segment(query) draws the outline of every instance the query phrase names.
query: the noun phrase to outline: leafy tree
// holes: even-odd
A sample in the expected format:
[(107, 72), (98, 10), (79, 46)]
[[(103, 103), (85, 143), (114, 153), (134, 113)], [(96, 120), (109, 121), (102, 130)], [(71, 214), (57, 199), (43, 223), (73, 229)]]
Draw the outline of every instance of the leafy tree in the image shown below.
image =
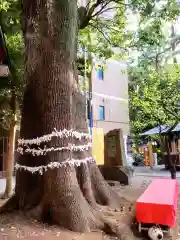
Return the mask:
[(154, 69), (147, 66), (143, 68), (139, 66), (130, 72), (133, 85), (130, 85), (130, 115), (132, 130), (134, 134), (139, 134), (146, 130), (151, 128), (158, 124), (160, 125), (163, 124), (172, 125), (176, 122), (180, 120), (180, 116), (179, 101), (180, 100), (179, 89), (180, 84), (179, 77), (179, 73), (180, 69), (179, 66), (165, 66), (167, 67), (162, 69), (158, 73), (154, 67)]
[[(178, 113), (174, 117), (174, 110), (179, 110), (174, 108), (174, 103), (177, 107), (177, 103), (179, 96), (176, 86), (178, 83), (178, 75), (173, 73), (178, 71), (178, 65), (170, 67), (172, 65), (167, 65), (167, 56), (170, 56), (175, 50), (179, 43), (178, 36), (169, 26), (172, 22), (174, 22), (179, 14), (179, 3), (173, 1), (161, 2), (154, 4), (150, 14), (139, 13), (140, 18), (139, 23), (138, 30), (135, 38), (132, 38), (129, 51), (133, 52), (134, 48), (138, 52), (132, 60), (134, 67), (130, 67), (130, 78), (131, 78), (129, 91), (130, 97), (130, 114), (132, 131), (135, 135), (137, 140), (140, 140), (139, 134), (148, 129), (158, 124), (171, 124), (179, 119)], [(164, 92), (171, 93), (170, 88), (172, 88), (173, 98), (163, 99), (163, 96), (169, 96)], [(168, 34), (168, 29), (171, 30), (171, 35)]]
[(139, 13), (140, 19), (139, 21), (138, 32), (134, 33), (135, 37), (131, 39), (131, 46), (130, 51), (132, 51), (132, 48), (137, 50), (140, 56), (140, 60), (148, 60), (151, 62), (155, 62), (161, 65), (165, 64), (169, 58), (176, 56), (179, 52), (177, 49), (179, 45), (180, 41), (179, 35), (175, 29), (175, 24), (178, 20), (180, 12), (180, 4), (175, 1), (167, 1), (163, 2), (159, 1), (159, 2), (155, 3), (150, 14)]
[[(140, 138), (139, 133), (158, 124), (169, 124), (173, 126), (179, 122), (179, 84), (179, 69), (177, 65), (177, 60), (176, 56), (179, 52), (175, 50), (179, 44), (178, 36), (176, 36), (175, 29), (173, 23), (179, 14), (179, 3), (175, 2), (171, 3), (167, 1), (167, 5), (162, 4), (162, 5), (155, 7), (151, 15), (147, 16), (141, 15), (139, 29), (136, 40), (134, 42), (134, 48), (139, 51), (139, 55), (136, 59), (136, 63), (137, 65), (135, 71), (132, 75), (133, 82), (130, 87), (130, 112), (132, 131), (136, 142), (139, 142)], [(169, 138), (166, 144), (168, 151), (168, 157), (171, 175), (172, 178), (175, 178), (175, 167), (170, 157)], [(167, 59), (172, 58), (174, 65), (170, 66), (167, 65)], [(171, 35), (168, 35), (168, 21), (171, 26)], [(136, 115), (133, 113), (136, 108)], [(134, 82), (135, 87), (131, 87)]]
[[(22, 53), (24, 49), (22, 38), (20, 23), (20, 8), (19, 1), (15, 0), (8, 0), (2, 2), (0, 6), (1, 12), (2, 12), (1, 16), (2, 20), (1, 23), (3, 27), (5, 34), (8, 51), (11, 64), (11, 75), (6, 83), (5, 81), (6, 86), (2, 85), (2, 80), (0, 86), (3, 90), (1, 95), (3, 104), (1, 110), (2, 121), (3, 126), (10, 130), (9, 134), (10, 140), (13, 135), (14, 129), (16, 126), (17, 121), (11, 120), (15, 118), (14, 117), (19, 119), (20, 115), (19, 112), (19, 108), (24, 87), (22, 80), (23, 66), (23, 62)], [(113, 19), (115, 21), (109, 21), (108, 19), (102, 18), (100, 20), (99, 16), (106, 11), (116, 8), (107, 6), (111, 3), (109, 2), (103, 4), (101, 8), (97, 11), (96, 11), (102, 2), (97, 2), (96, 5), (92, 4), (91, 8), (88, 8), (88, 3), (87, 8), (88, 12), (86, 16), (86, 19), (91, 18), (87, 22), (83, 16), (83, 21), (89, 24), (84, 31), (82, 28), (82, 25), (79, 35), (79, 40), (81, 47), (84, 46), (84, 42), (83, 38), (86, 39), (86, 44), (89, 52), (93, 52), (101, 57), (104, 56), (109, 57), (112, 53), (109, 42), (113, 40), (117, 44), (118, 40), (122, 40), (122, 33), (118, 39), (114, 37), (118, 30), (120, 32), (118, 27), (120, 23), (121, 18), (120, 13), (122, 13), (122, 8), (118, 10)], [(7, 173), (11, 175), (8, 178), (12, 179), (12, 175), (13, 157), (12, 157), (14, 145), (10, 144), (9, 146), (8, 161), (8, 166), (10, 166), (10, 170), (7, 169)], [(6, 196), (10, 195), (12, 187), (10, 183), (11, 180), (7, 182)], [(105, 28), (104, 26), (112, 31), (108, 33), (108, 41), (103, 32)], [(91, 47), (87, 42), (87, 36), (89, 40), (89, 36), (94, 36), (94, 41), (91, 40)], [(82, 8), (79, 8), (80, 17)], [(92, 64), (88, 65), (88, 69), (91, 69), (91, 65)], [(90, 11), (93, 16), (90, 17)], [(124, 26), (124, 23), (121, 23), (122, 27)], [(97, 26), (98, 30), (99, 31), (95, 30)], [(95, 32), (92, 35), (92, 30)], [(11, 105), (13, 100), (13, 106)], [(97, 43), (99, 44), (97, 48)], [(14, 143), (14, 141), (9, 141)], [(9, 95), (10, 92), (11, 98)]]
[(9, 135), (8, 154), (6, 166), (6, 188), (4, 197), (9, 197), (12, 193), (12, 179), (14, 164), (13, 165), (14, 156), (15, 134), (17, 125), (20, 119), (20, 105), (22, 96), (23, 86), (22, 80), (23, 66), (23, 59), (22, 55), (23, 45), (22, 36), (20, 30), (19, 5), (18, 1), (4, 1), (0, 3), (1, 16), (1, 33), (4, 38), (4, 49), (6, 53), (6, 64), (8, 65), (10, 72), (9, 76), (0, 80), (0, 109), (1, 123), (1, 127), (5, 128), (9, 130)]
[[(59, 129), (75, 129), (80, 132), (83, 131), (88, 132), (86, 121), (85, 106), (84, 98), (77, 87), (76, 62), (77, 29), (77, 1), (73, 0), (69, 1), (65, 0), (54, 0), (47, 10), (47, 1), (42, 1), (40, 6), (37, 0), (33, 1), (23, 0), (22, 19), (23, 19), (22, 26), (25, 45), (25, 64), (26, 68), (25, 73), (27, 84), (24, 94), (21, 123), (20, 137), (24, 139), (30, 139), (39, 137), (52, 132), (54, 128)], [(23, 152), (18, 161), (19, 166), (26, 166), (21, 170), (17, 168), (15, 194), (0, 210), (2, 212), (14, 208), (27, 213), (32, 216), (41, 220), (47, 221), (47, 219), (52, 222), (63, 226), (75, 231), (81, 232), (93, 229), (101, 229), (105, 231), (111, 231), (121, 235), (125, 226), (123, 225), (119, 228), (113, 228), (114, 224), (106, 219), (103, 213), (101, 205), (116, 207), (120, 204), (120, 196), (115, 192), (111, 188), (102, 176), (98, 168), (94, 162), (88, 162), (83, 163), (83, 159), (88, 157), (92, 160), (90, 151), (67, 151), (69, 150), (51, 152), (40, 156), (34, 156), (29, 152), (25, 152), (30, 148), (37, 148), (36, 144), (23, 147)], [(56, 137), (46, 143), (42, 142), (38, 147), (42, 149), (72, 146), (73, 144), (80, 145), (87, 144), (87, 140), (83, 138), (78, 140), (72, 137), (68, 138), (61, 138)], [(37, 170), (41, 165), (48, 166), (47, 171), (43, 171), (43, 176)], [(49, 165), (55, 166), (49, 169)], [(32, 173), (33, 169), (38, 172)], [(61, 167), (56, 167), (60, 164)]]
[[(180, 85), (179, 74), (180, 70), (179, 65), (168, 65), (163, 67), (161, 67), (158, 72), (156, 68), (153, 69), (152, 66), (146, 66), (146, 68), (137, 68), (132, 74), (132, 78), (136, 84), (131, 85), (129, 93), (130, 99), (130, 112), (131, 128), (135, 144), (139, 145), (143, 139), (139, 134), (149, 129), (158, 125), (167, 125), (173, 128), (179, 123), (180, 119), (180, 107), (179, 103), (180, 99), (179, 89)], [(168, 133), (165, 139), (161, 135), (157, 136), (150, 136), (161, 142), (162, 156), (165, 150), (168, 155), (168, 163), (171, 175), (172, 178), (176, 178), (176, 169), (171, 157), (170, 153), (171, 139)], [(164, 150), (163, 144), (166, 148)]]
[[(82, 79), (86, 82), (82, 84), (85, 91), (89, 88), (91, 93), (91, 72), (94, 66), (94, 59), (106, 62), (107, 59), (111, 58), (122, 59), (125, 55), (123, 50), (125, 45), (125, 41), (130, 38), (130, 34), (125, 34), (124, 30), (126, 25), (125, 12), (125, 7), (121, 4), (121, 8), (117, 8), (110, 5), (111, 4), (104, 3), (101, 11), (101, 8), (93, 13), (93, 16), (89, 22), (89, 24), (84, 28), (79, 30), (78, 39), (78, 47), (79, 59), (78, 63), (82, 64), (78, 65), (81, 70), (81, 75), (86, 75), (86, 79)], [(81, 81), (78, 82), (81, 83)]]
[[(27, 82), (23, 100), (20, 136), (25, 139), (30, 139), (39, 137), (52, 132), (54, 128), (58, 129), (74, 129), (88, 132), (85, 116), (85, 112), (84, 99), (77, 86), (76, 61), (76, 55), (78, 27), (83, 30), (86, 27), (111, 3), (116, 3), (115, 8), (121, 8), (124, 2), (116, 0), (97, 0), (90, 3), (84, 8), (77, 9), (77, 1), (58, 0), (48, 1), (42, 0), (40, 5), (38, 0), (23, 0), (22, 13), (22, 27), (25, 46), (25, 75)], [(107, 220), (102, 210), (102, 205), (114, 207), (118, 207), (120, 203), (119, 195), (113, 191), (103, 178), (98, 168), (94, 162), (83, 164), (82, 159), (92, 156), (90, 151), (78, 152), (63, 150), (65, 151), (48, 152), (46, 155), (34, 156), (29, 152), (29, 148), (40, 149), (72, 146), (74, 144), (83, 145), (88, 142), (84, 139), (77, 140), (71, 137), (63, 139), (55, 137), (46, 143), (42, 142), (39, 146), (35, 144), (27, 146), (21, 145), (24, 154), (21, 155), (18, 162), (20, 169), (17, 169), (15, 194), (0, 210), (1, 213), (13, 209), (20, 210), (39, 220), (49, 221), (79, 232), (95, 229), (101, 229), (108, 232), (115, 232), (121, 236), (124, 234), (124, 225), (119, 226)], [(133, 3), (134, 8), (138, 8), (141, 13), (145, 12), (151, 14), (154, 2), (150, 3), (144, 0), (139, 1), (134, 0)], [(43, 171), (43, 175), (38, 174), (38, 169), (42, 170), (42, 166), (47, 167), (47, 171)], [(49, 164), (55, 168), (48, 168)], [(77, 160), (70, 161), (73, 158)], [(63, 164), (58, 168), (59, 164)]]

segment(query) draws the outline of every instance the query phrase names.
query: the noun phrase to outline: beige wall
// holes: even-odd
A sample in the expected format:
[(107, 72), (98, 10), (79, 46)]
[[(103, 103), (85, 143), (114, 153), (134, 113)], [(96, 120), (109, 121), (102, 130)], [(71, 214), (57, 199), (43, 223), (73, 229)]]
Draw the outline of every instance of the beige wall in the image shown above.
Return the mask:
[[(95, 69), (93, 70), (92, 83), (92, 89), (93, 95), (92, 99), (93, 109), (93, 127), (103, 128), (105, 133), (113, 129), (119, 128), (123, 128), (123, 134), (129, 134), (129, 114), (128, 101), (127, 103), (128, 97), (128, 81), (127, 70), (126, 65), (120, 62), (110, 60), (106, 64), (104, 72), (104, 81), (98, 80)], [(103, 105), (105, 108), (105, 121), (99, 121), (99, 105)]]

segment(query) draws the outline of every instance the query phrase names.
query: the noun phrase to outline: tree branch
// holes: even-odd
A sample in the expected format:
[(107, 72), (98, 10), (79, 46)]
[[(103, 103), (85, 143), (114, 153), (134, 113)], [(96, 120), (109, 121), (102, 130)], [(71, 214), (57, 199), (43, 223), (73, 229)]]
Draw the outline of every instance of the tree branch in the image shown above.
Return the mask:
[(168, 59), (172, 57), (174, 57), (178, 54), (180, 53), (180, 50), (176, 50), (178, 51), (175, 51), (171, 53), (170, 54), (170, 55), (166, 57), (165, 61), (166, 63)]
[(175, 120), (179, 122), (180, 121), (180, 117), (178, 115), (177, 116), (175, 112), (168, 109), (162, 101), (162, 106), (165, 111), (175, 118)]
[(91, 22), (90, 25), (91, 26), (95, 29), (98, 30), (101, 35), (102, 33), (102, 35), (107, 42), (111, 45), (112, 44), (110, 40), (105, 36), (105, 34), (102, 29), (100, 29), (98, 25), (93, 25)]
[[(168, 107), (167, 107), (163, 98), (164, 96), (161, 95), (161, 100), (160, 101), (163, 108), (165, 112), (166, 112), (175, 118), (176, 121), (180, 121), (180, 116), (177, 116), (179, 115), (175, 113), (177, 112), (173, 110), (172, 112)], [(171, 95), (175, 90), (175, 88), (173, 92), (172, 90), (168, 97), (166, 94), (166, 99), (170, 97)]]
[(83, 29), (89, 24), (89, 23), (92, 18), (92, 16), (96, 8), (100, 6), (105, 0), (95, 0), (97, 1), (93, 4), (91, 5), (93, 6), (89, 7), (90, 5), (90, 0), (89, 0), (88, 7), (89, 8), (84, 7), (80, 7), (78, 10), (78, 12), (81, 11), (81, 13), (83, 8), (84, 8), (84, 12), (86, 13), (80, 20), (80, 27), (78, 28)]
[(96, 11), (93, 15), (92, 13), (92, 18), (93, 18), (100, 15), (105, 12), (111, 9), (114, 9), (116, 7), (109, 8), (105, 8), (110, 4), (111, 0), (110, 0), (108, 1), (104, 4), (102, 6), (100, 9), (101, 10)]
[[(106, 29), (108, 32), (108, 30), (112, 33), (117, 33), (115, 34), (121, 33), (119, 34), (123, 33), (118, 29), (116, 27), (115, 29), (111, 21), (107, 22), (108, 21), (100, 21), (99, 19), (95, 18), (94, 19), (93, 17), (92, 22), (96, 22), (94, 23), (98, 25), (102, 28), (100, 29)], [(121, 26), (119, 23), (119, 29), (120, 27)], [(123, 25), (125, 24), (123, 23), (122, 23)], [(109, 23), (111, 24), (108, 24)]]
[[(118, 8), (117, 4), (115, 7), (105, 9), (111, 3), (115, 3), (122, 6), (128, 6), (121, 0), (116, 1), (114, 0), (96, 0), (96, 2), (91, 5), (90, 3), (91, 1), (89, 0), (89, 1), (85, 8), (81, 6), (78, 10), (80, 19), (79, 18), (80, 22), (79, 27), (81, 29), (83, 29), (88, 26), (89, 22), (94, 18), (107, 11), (111, 9), (112, 9)], [(96, 9), (97, 9), (99, 10), (97, 12)], [(99, 9), (97, 8), (101, 8)]]

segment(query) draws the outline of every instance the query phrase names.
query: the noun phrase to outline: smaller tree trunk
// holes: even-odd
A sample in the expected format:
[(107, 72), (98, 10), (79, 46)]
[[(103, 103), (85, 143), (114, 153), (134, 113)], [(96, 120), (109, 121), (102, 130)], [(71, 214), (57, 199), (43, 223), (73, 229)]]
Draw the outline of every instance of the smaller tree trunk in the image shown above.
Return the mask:
[(170, 149), (170, 141), (171, 143), (170, 138), (168, 135), (166, 139), (166, 144), (168, 159), (168, 163), (171, 176), (172, 179), (176, 179), (176, 167), (172, 159), (172, 157), (170, 153), (171, 152)]
[(15, 145), (16, 127), (16, 115), (13, 114), (13, 118), (10, 125), (9, 134), (8, 154), (6, 165), (6, 187), (4, 197), (7, 198), (11, 196), (13, 192), (13, 179), (14, 161), (14, 155)]

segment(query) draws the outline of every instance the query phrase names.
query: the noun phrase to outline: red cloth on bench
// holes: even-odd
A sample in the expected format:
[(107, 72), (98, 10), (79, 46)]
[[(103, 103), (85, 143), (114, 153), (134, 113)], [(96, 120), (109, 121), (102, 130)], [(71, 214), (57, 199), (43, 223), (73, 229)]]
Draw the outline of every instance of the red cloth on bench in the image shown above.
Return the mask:
[(145, 191), (139, 198), (136, 202), (136, 216), (137, 222), (144, 223), (150, 223), (169, 226), (170, 227), (174, 227), (176, 222), (177, 203), (178, 195), (178, 184), (176, 180), (172, 179), (153, 179), (152, 182)]

